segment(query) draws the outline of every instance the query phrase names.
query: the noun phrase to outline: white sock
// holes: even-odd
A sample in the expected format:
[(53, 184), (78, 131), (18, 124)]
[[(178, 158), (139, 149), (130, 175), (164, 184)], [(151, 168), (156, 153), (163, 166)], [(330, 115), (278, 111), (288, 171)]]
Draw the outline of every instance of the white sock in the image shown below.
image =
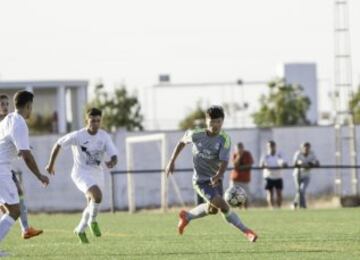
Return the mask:
[(208, 215), (208, 211), (209, 205), (208, 203), (205, 203), (201, 204), (192, 209), (188, 212), (187, 213), (187, 219), (188, 221), (199, 218), (203, 217), (207, 215)]
[(5, 214), (1, 217), (0, 222), (0, 241), (2, 241), (12, 226), (15, 222), (15, 220), (7, 214)]
[(89, 206), (85, 208), (82, 214), (82, 217), (79, 224), (78, 225), (75, 229), (76, 232), (79, 233), (83, 233), (85, 230), (86, 229), (90, 214), (89, 213)]
[(239, 217), (235, 212), (231, 211), (230, 211), (226, 213), (223, 213), (223, 215), (225, 219), (228, 223), (233, 225), (233, 226), (237, 228), (243, 232), (245, 232), (249, 230), (242, 222)]
[(96, 221), (96, 217), (98, 212), (99, 205), (100, 205), (99, 203), (95, 203), (95, 202), (91, 200), (88, 206), (89, 210), (89, 218), (88, 222), (89, 224)]

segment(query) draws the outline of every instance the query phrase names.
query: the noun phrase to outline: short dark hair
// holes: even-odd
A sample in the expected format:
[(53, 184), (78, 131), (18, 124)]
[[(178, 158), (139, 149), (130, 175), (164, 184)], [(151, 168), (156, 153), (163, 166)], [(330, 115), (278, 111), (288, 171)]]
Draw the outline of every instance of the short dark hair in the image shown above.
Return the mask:
[(223, 108), (220, 106), (212, 105), (214, 106), (209, 107), (206, 111), (206, 115), (210, 117), (212, 119), (222, 118), (224, 119), (225, 117)]
[(89, 108), (86, 113), (86, 114), (88, 117), (91, 116), (100, 116), (101, 118), (102, 114), (102, 111), (100, 109), (96, 108)]
[(269, 144), (272, 146), (276, 146), (276, 145), (275, 141), (271, 140), (269, 140), (268, 143)]
[(244, 148), (244, 146), (242, 142), (238, 142), (237, 144), (237, 148)]
[(300, 145), (303, 147), (311, 147), (311, 144), (309, 142), (305, 142)]
[(9, 99), (9, 96), (5, 94), (1, 93), (0, 94), (0, 99)]
[(23, 108), (25, 107), (25, 105), (31, 102), (32, 104), (34, 97), (34, 96), (31, 92), (24, 90), (23, 91), (19, 91), (15, 93), (13, 100), (14, 100), (14, 104), (16, 109)]

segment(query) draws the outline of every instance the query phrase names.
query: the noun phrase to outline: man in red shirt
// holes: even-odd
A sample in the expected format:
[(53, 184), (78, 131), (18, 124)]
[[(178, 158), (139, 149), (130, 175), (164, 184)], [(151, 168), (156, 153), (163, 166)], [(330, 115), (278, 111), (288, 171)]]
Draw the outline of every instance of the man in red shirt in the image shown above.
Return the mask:
[[(244, 149), (244, 145), (241, 142), (237, 144), (236, 150), (234, 153), (232, 157), (232, 161), (234, 166), (234, 171), (233, 169), (230, 176), (231, 182), (231, 186), (239, 186), (244, 189), (247, 194), (249, 194), (249, 183), (251, 179), (251, 172), (250, 168), (253, 164), (254, 162), (252, 156), (250, 152)], [(246, 209), (248, 206), (248, 199), (244, 205)]]

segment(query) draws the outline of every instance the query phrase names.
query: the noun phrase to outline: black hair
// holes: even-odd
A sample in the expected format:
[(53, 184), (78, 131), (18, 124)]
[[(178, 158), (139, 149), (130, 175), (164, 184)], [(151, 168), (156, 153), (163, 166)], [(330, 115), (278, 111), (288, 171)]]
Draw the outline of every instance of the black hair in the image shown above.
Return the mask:
[(275, 141), (271, 140), (269, 140), (268, 143), (269, 144), (272, 146), (276, 146), (276, 145)]
[(100, 109), (96, 108), (89, 108), (86, 113), (86, 114), (88, 117), (91, 116), (100, 116), (101, 118), (102, 114), (102, 111)]
[(220, 118), (224, 119), (225, 117), (223, 108), (221, 106), (217, 106), (215, 105), (210, 107), (209, 107), (206, 112), (206, 115), (210, 117), (211, 119), (215, 119)]
[(34, 97), (34, 96), (31, 92), (24, 90), (23, 91), (19, 91), (15, 93), (13, 100), (14, 100), (14, 104), (16, 109), (23, 108), (29, 103), (31, 102), (32, 104)]
[(0, 99), (9, 99), (9, 96), (5, 94), (1, 93), (0, 95)]

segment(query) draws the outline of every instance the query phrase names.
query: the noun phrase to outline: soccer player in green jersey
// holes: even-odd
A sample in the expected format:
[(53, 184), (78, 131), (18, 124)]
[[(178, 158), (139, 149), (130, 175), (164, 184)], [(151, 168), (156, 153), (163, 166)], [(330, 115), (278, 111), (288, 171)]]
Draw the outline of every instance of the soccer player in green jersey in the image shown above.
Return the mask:
[(194, 170), (193, 179), (193, 186), (198, 195), (204, 198), (206, 202), (199, 205), (189, 211), (181, 210), (179, 214), (179, 219), (178, 230), (179, 234), (183, 234), (185, 227), (193, 220), (210, 215), (215, 214), (220, 210), (226, 221), (243, 232), (250, 242), (255, 242), (259, 236), (254, 232), (243, 224), (237, 214), (231, 210), (229, 206), (223, 198), (223, 193), (222, 180), (227, 167), (229, 158), (231, 143), (230, 137), (222, 130), (225, 115), (222, 107), (218, 106), (212, 106), (206, 110), (206, 129), (202, 129), (188, 130), (176, 146), (173, 152), (170, 160), (166, 168), (166, 175), (172, 174), (175, 168), (175, 163), (176, 159), (187, 143), (192, 143), (192, 149)]

